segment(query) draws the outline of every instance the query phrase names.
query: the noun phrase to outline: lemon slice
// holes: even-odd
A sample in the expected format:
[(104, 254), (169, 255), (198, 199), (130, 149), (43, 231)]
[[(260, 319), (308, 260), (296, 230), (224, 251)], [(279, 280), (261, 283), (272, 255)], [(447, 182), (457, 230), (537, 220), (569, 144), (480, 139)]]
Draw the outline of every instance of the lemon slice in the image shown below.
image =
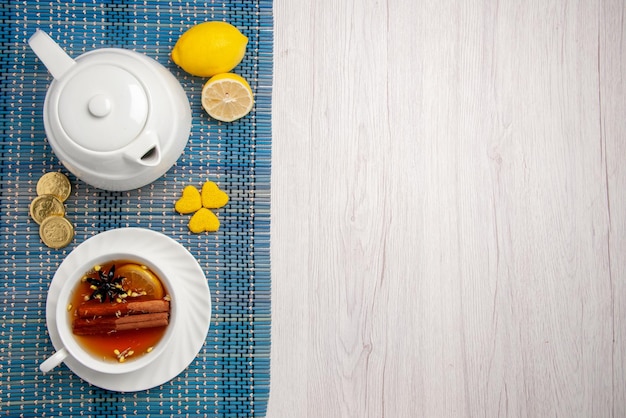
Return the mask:
[(125, 278), (122, 284), (126, 292), (131, 296), (139, 296), (141, 295), (150, 296), (156, 299), (164, 298), (164, 289), (160, 280), (147, 267), (137, 264), (124, 264), (115, 270), (116, 276), (120, 276)]
[(202, 105), (209, 115), (215, 119), (226, 122), (231, 122), (240, 118), (248, 114), (252, 109), (254, 103), (254, 99), (252, 91), (246, 80), (242, 77), (233, 73), (223, 73), (214, 76), (206, 82), (202, 90)]

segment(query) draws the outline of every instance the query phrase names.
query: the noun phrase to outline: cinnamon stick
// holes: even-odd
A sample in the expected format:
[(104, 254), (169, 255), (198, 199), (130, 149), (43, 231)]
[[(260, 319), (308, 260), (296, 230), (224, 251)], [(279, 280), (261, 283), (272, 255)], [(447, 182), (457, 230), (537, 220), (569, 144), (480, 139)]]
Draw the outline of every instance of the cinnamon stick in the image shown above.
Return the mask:
[(137, 301), (130, 301), (122, 303), (101, 303), (97, 300), (93, 300), (82, 303), (77, 310), (77, 316), (83, 318), (104, 316), (115, 316), (119, 317), (125, 315), (132, 315), (150, 313), (169, 312), (169, 301), (158, 299), (153, 300)]
[(119, 317), (113, 316), (108, 316), (88, 318), (76, 318), (73, 323), (73, 333), (77, 335), (88, 335), (108, 333), (117, 331), (132, 330), (164, 326), (168, 325), (170, 315), (166, 312), (159, 312), (157, 313), (136, 314)]

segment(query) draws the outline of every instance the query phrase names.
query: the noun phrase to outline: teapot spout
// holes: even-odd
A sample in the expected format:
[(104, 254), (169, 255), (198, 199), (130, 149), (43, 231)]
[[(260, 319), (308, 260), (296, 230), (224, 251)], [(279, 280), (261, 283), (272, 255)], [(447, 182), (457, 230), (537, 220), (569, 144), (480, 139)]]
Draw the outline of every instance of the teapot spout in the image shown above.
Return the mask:
[(76, 62), (43, 30), (37, 29), (35, 33), (29, 38), (28, 43), (31, 48), (43, 63), (54, 78), (59, 80)]
[(161, 162), (161, 152), (158, 135), (153, 130), (147, 130), (138, 137), (124, 149), (124, 153), (127, 160), (133, 163), (149, 167), (153, 167), (159, 165)]

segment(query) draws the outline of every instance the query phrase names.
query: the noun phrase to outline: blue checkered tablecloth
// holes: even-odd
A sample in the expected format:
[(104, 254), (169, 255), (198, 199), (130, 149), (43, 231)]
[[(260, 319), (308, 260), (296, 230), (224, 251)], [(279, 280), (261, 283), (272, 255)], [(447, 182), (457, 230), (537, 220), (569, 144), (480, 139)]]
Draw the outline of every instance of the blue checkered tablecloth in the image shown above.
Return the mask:
[[(0, 3), (1, 78), (0, 139), (0, 384), (0, 416), (133, 416), (264, 416), (269, 394), (270, 315), (270, 202), (272, 43), (273, 35), (272, 2), (263, 0), (243, 1), (10, 1)], [(201, 351), (187, 369), (167, 383), (145, 391), (126, 393), (103, 390), (84, 381), (63, 365), (44, 375), (38, 369), (39, 362), (54, 351), (46, 328), (45, 313), (47, 290), (56, 269), (72, 250), (94, 234), (119, 227), (141, 227), (161, 232), (177, 240), (193, 254), (206, 274), (212, 294), (211, 327)], [(193, 125), (188, 145), (176, 164), (163, 177), (140, 189), (123, 192), (104, 191), (90, 186), (71, 175), (60, 163), (46, 141), (42, 113), (45, 95), (52, 78), (26, 43), (37, 27), (49, 33), (72, 58), (95, 48), (110, 47), (127, 48), (146, 54), (167, 67), (180, 81), (191, 103)], [(246, 57), (234, 71), (248, 79), (256, 98), (254, 110), (246, 117), (230, 124), (211, 120), (200, 106), (201, 89), (206, 79), (190, 76), (171, 62), (169, 54), (178, 37), (190, 26), (208, 20), (225, 20), (239, 28), (249, 39)], [(53, 250), (41, 244), (37, 225), (29, 216), (29, 204), (36, 195), (36, 184), (41, 174), (57, 170), (69, 176), (74, 190), (66, 202), (67, 217), (75, 225), (76, 239), (65, 249)], [(177, 214), (172, 207), (186, 185), (200, 186), (207, 180), (215, 181), (230, 197), (229, 205), (216, 211), (222, 225), (217, 233), (191, 234), (186, 227), (189, 217)]]

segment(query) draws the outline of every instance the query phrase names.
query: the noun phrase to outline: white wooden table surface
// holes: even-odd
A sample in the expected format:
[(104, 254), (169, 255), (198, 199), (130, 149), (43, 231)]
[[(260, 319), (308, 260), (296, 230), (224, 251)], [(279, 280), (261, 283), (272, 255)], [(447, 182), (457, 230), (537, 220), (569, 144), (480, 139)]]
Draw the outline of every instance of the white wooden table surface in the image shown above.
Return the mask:
[(353, 0), (275, 1), (272, 212), (272, 380), (268, 417), (626, 417), (626, 6), (624, 0), (510, 0)]

